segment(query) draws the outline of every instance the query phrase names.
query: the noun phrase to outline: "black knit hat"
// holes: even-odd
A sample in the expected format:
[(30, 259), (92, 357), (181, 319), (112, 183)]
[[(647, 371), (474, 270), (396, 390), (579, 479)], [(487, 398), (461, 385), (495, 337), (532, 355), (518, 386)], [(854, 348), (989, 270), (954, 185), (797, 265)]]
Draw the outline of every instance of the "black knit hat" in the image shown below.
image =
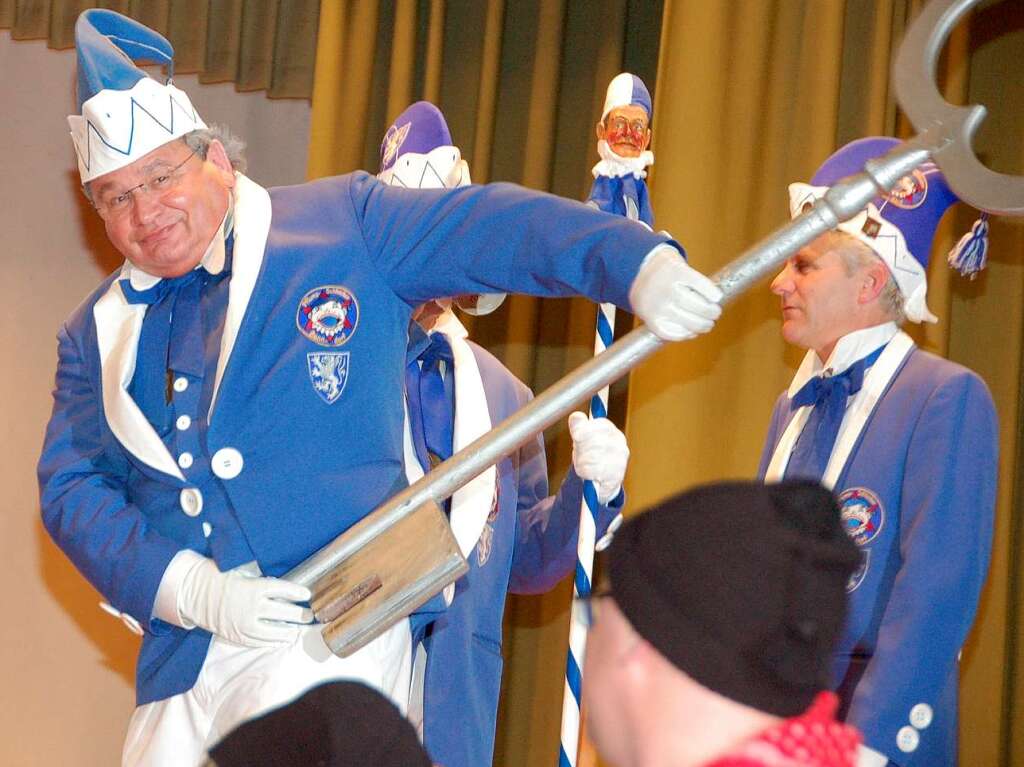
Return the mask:
[(818, 692), (829, 687), (830, 653), (846, 618), (846, 582), (859, 563), (859, 551), (843, 530), (834, 496), (817, 483), (803, 480), (769, 484), (738, 482), (709, 485), (681, 494), (630, 520), (616, 535), (608, 553), (611, 594), (636, 631), (675, 665), (700, 684), (732, 700), (782, 717), (804, 712)]
[(210, 750), (210, 757), (218, 767), (351, 767), (369, 765), (376, 767), (430, 767), (431, 762), (419, 741), (413, 726), (390, 701), (378, 692), (357, 681), (333, 681), (313, 688), (294, 701), (239, 726)]

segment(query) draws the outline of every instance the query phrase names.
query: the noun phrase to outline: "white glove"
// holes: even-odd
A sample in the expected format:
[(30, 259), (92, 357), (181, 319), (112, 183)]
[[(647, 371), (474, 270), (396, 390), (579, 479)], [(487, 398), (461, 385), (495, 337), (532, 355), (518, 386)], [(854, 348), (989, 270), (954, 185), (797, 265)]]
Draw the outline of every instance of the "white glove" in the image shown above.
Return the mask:
[(668, 341), (684, 340), (709, 331), (721, 313), (722, 294), (712, 281), (688, 265), (675, 248), (665, 245), (656, 248), (645, 258), (630, 288), (629, 299), (634, 312), (659, 338)]
[(177, 592), (177, 609), (185, 628), (198, 626), (236, 645), (254, 647), (285, 644), (296, 639), (301, 624), (310, 624), (313, 619), (312, 610), (294, 603), (310, 600), (310, 589), (280, 579), (250, 575), (237, 570), (221, 572), (213, 560), (203, 557), (185, 575)]
[(629, 450), (625, 436), (608, 418), (589, 419), (583, 412), (574, 412), (569, 416), (568, 425), (573, 442), (572, 462), (576, 473), (581, 479), (593, 481), (598, 499), (601, 504), (607, 504), (618, 495), (624, 478), (629, 456)]

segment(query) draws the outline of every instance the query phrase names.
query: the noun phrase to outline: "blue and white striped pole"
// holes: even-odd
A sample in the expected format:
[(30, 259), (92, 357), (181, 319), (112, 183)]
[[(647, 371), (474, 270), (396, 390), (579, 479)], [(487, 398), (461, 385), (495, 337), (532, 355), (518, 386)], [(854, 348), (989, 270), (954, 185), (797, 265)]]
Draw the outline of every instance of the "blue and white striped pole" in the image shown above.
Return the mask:
[[(580, 737), (582, 673), (587, 637), (587, 627), (579, 622), (576, 611), (571, 611), (568, 654), (563, 697), (559, 767), (576, 767)], [(574, 598), (586, 598), (590, 596), (596, 531), (596, 520), (599, 504), (593, 481), (585, 481), (583, 502), (581, 508), (577, 557), (574, 579)], [(598, 312), (594, 351), (595, 355), (603, 351), (614, 342), (615, 304), (601, 304)], [(591, 418), (606, 417), (609, 387), (605, 386), (592, 397), (589, 410)]]

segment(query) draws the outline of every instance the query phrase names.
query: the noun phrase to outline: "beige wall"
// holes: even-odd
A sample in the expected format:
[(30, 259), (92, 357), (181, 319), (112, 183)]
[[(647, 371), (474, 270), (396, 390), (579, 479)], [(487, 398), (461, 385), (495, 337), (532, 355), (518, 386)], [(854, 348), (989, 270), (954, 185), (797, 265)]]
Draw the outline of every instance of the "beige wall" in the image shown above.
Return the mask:
[[(119, 263), (77, 189), (75, 161), (64, 117), (73, 109), (74, 53), (50, 50), (41, 42), (15, 42), (4, 30), (0, 34), (0, 215), (0, 258), (3, 268), (0, 286), (0, 347), (3, 361), (0, 396), (0, 657), (0, 765), (112, 765), (118, 763), (124, 729), (133, 705), (132, 677), (138, 638), (97, 608), (100, 598), (52, 543), (39, 521), (35, 465), (49, 412), (55, 361), (55, 335), (61, 322), (94, 285)], [(199, 86), (192, 76), (177, 78), (208, 122), (224, 122), (249, 141), (250, 177), (267, 185), (301, 182), (304, 178), (309, 127), (309, 104), (304, 101), (270, 101), (261, 93), (238, 94), (231, 85)]]

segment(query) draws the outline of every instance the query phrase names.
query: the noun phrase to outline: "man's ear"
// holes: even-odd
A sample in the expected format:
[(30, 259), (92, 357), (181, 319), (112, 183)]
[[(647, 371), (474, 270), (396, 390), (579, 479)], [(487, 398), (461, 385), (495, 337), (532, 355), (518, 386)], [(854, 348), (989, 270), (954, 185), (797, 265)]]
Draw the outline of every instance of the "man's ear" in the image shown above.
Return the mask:
[(649, 149), (651, 143), (652, 137), (652, 131), (649, 127), (646, 131), (645, 141), (644, 142), (643, 149), (645, 150)]
[(601, 140), (605, 138), (605, 127), (603, 121), (598, 121), (595, 129), (597, 140)]
[(229, 188), (233, 188), (235, 184), (235, 176), (234, 171), (225, 149), (219, 140), (213, 138), (208, 145), (206, 160), (215, 166), (220, 173), (222, 182)]
[(893, 278), (886, 265), (880, 259), (876, 258), (863, 270), (859, 294), (859, 303), (865, 305), (872, 302), (878, 298), (888, 281)]
[(643, 675), (649, 672), (651, 658), (658, 654), (653, 646), (637, 633), (633, 633), (622, 653), (620, 658), (624, 666), (630, 669), (632, 673)]

